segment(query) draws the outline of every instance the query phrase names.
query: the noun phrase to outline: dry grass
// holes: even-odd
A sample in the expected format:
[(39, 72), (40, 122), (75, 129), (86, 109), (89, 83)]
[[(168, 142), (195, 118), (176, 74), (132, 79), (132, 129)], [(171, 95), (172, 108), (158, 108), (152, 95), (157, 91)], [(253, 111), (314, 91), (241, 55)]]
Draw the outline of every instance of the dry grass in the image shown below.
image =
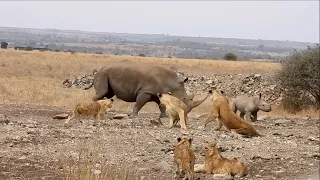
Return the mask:
[(59, 165), (61, 170), (60, 173), (63, 179), (70, 180), (76, 179), (79, 180), (94, 180), (98, 179), (105, 180), (130, 180), (128, 179), (136, 180), (140, 179), (134, 166), (134, 162), (127, 162), (123, 165), (114, 165), (108, 164), (107, 160), (102, 157), (105, 152), (103, 148), (105, 141), (105, 139), (101, 138), (101, 132), (99, 131), (100, 127), (97, 127), (94, 136), (92, 140), (86, 139), (82, 139), (78, 145), (77, 157), (72, 157), (72, 155), (68, 153), (64, 152), (60, 155), (59, 161)]
[[(210, 60), (182, 59), (172, 58), (173, 59), (164, 58), (104, 55), (88, 54), (78, 53), (74, 54), (61, 52), (52, 52), (18, 51), (10, 49), (8, 50), (0, 50), (0, 98), (4, 101), (10, 103), (29, 103), (58, 106), (65, 107), (71, 110), (77, 102), (90, 101), (94, 93), (94, 90), (87, 90), (64, 88), (61, 85), (63, 80), (76, 76), (91, 73), (93, 69), (98, 69), (107, 63), (125, 60), (130, 61), (156, 64), (167, 67), (174, 67), (189, 73), (209, 75), (207, 74), (214, 74), (224, 73), (235, 74), (240, 73), (244, 74), (258, 72), (262, 74), (267, 73), (273, 73), (281, 68), (278, 63), (258, 62), (253, 62), (245, 61), (241, 62), (217, 60)], [(124, 111), (130, 111), (134, 103), (126, 103), (120, 100), (116, 100), (113, 110)], [(209, 101), (207, 100), (197, 108), (190, 112), (205, 113), (209, 112)], [(149, 103), (140, 111), (159, 112), (155, 103)]]

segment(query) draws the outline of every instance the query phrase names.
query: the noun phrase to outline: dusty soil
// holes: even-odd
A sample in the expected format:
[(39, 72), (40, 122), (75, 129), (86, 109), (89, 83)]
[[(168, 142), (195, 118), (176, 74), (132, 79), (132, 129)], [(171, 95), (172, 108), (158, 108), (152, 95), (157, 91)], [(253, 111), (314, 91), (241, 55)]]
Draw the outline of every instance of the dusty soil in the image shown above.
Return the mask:
[[(164, 117), (162, 121), (164, 125), (155, 125), (149, 120), (156, 120), (158, 113), (140, 113), (138, 118), (132, 119), (113, 119), (113, 115), (125, 112), (112, 112), (108, 113), (109, 120), (98, 127), (92, 125), (94, 120), (88, 119), (82, 124), (74, 119), (69, 127), (64, 127), (64, 120), (51, 119), (55, 114), (68, 112), (68, 110), (54, 107), (30, 105), (26, 104), (20, 105), (0, 104), (0, 179), (63, 179), (67, 176), (72, 179), (84, 179), (81, 173), (77, 173), (75, 169), (89, 166), (95, 175), (114, 172), (115, 167), (122, 168), (123, 173), (127, 167), (131, 169), (131, 179), (167, 179), (172, 179), (172, 149), (176, 141), (176, 137), (181, 136), (180, 128), (176, 127), (172, 129), (167, 129), (168, 119)], [(242, 179), (283, 179), (288, 180), (301, 179), (319, 179), (319, 119), (267, 119), (254, 122), (258, 130), (266, 137), (243, 138), (224, 131), (219, 132), (212, 130), (216, 123), (209, 124), (205, 131), (197, 128), (207, 116), (190, 115), (189, 132), (188, 137), (193, 137), (193, 147), (196, 151), (197, 163), (202, 163), (204, 158), (201, 148), (201, 143), (204, 139), (209, 140), (216, 140), (223, 150), (222, 155), (229, 158), (236, 157), (247, 164), (250, 169), (250, 173)], [(213, 175), (197, 174), (196, 177), (202, 179), (214, 179)], [(121, 179), (108, 175), (108, 179)]]

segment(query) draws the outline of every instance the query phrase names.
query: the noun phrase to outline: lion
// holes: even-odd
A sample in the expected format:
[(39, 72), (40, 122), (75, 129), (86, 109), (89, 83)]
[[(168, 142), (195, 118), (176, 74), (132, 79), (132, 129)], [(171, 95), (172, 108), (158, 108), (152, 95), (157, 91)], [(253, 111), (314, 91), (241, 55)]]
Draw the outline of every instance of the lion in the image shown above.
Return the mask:
[(203, 146), (205, 153), (205, 157), (204, 164), (196, 164), (194, 168), (195, 173), (203, 172), (201, 173), (215, 174), (226, 175), (230, 175), (233, 177), (242, 177), (247, 175), (248, 173), (248, 167), (242, 162), (241, 162), (235, 158), (233, 159), (229, 159), (222, 157), (218, 149), (217, 143), (215, 142), (211, 142), (205, 141), (203, 142)]
[(96, 125), (97, 121), (97, 117), (99, 121), (100, 120), (104, 120), (106, 116), (106, 112), (107, 112), (111, 109), (113, 105), (114, 99), (111, 98), (111, 99), (104, 98), (104, 99), (91, 102), (79, 103), (75, 106), (74, 110), (71, 117), (68, 118), (65, 122), (65, 124), (68, 124), (71, 119), (75, 118), (79, 118), (79, 120), (82, 124), (82, 119), (81, 121), (80, 117), (87, 116), (93, 116), (95, 121), (94, 120), (94, 125)]
[(189, 138), (189, 139), (185, 137), (183, 138), (178, 137), (177, 140), (178, 142), (174, 149), (173, 154), (174, 152), (173, 159), (173, 164), (175, 169), (174, 171), (175, 173), (173, 178), (175, 179), (180, 177), (181, 176), (180, 165), (185, 174), (185, 175), (183, 179), (194, 180), (194, 170), (195, 160), (196, 158), (194, 152), (191, 150), (192, 138)]
[(258, 136), (264, 136), (257, 132), (255, 128), (250, 122), (242, 120), (240, 117), (231, 110), (229, 100), (223, 95), (223, 91), (219, 91), (215, 88), (212, 88), (212, 92), (211, 96), (212, 100), (212, 107), (211, 111), (209, 115), (205, 121), (203, 126), (200, 126), (200, 129), (205, 128), (208, 123), (212, 121), (217, 120), (218, 122), (218, 126), (214, 129), (216, 130), (220, 130), (224, 124), (228, 131), (233, 131), (239, 134), (247, 137)]
[(176, 97), (171, 95), (171, 92), (166, 93), (168, 94), (162, 94), (158, 93), (157, 95), (160, 101), (160, 106), (163, 105), (166, 107), (166, 111), (169, 116), (170, 121), (169, 124), (169, 128), (171, 128), (175, 125), (176, 125), (180, 118), (180, 122), (181, 128), (186, 130), (187, 129), (186, 125), (188, 120), (187, 112), (187, 108), (186, 104)]

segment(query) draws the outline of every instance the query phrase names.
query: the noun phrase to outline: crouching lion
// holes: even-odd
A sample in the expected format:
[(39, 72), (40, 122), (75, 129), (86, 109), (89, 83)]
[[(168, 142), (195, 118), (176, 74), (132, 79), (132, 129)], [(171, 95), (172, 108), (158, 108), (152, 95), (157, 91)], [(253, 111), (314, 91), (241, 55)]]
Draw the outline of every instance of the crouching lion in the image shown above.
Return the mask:
[(99, 120), (104, 120), (106, 116), (105, 117), (106, 114), (105, 113), (111, 109), (114, 101), (114, 99), (108, 99), (106, 98), (104, 99), (91, 102), (82, 103), (78, 103), (75, 107), (71, 117), (70, 117), (65, 121), (65, 125), (67, 125), (71, 119), (76, 118), (78, 118), (81, 123), (82, 123), (82, 120), (80, 118), (84, 116), (93, 116), (94, 118), (94, 125), (98, 124), (97, 123), (97, 116)]
[(240, 117), (231, 110), (229, 102), (227, 98), (223, 95), (223, 91), (220, 91), (213, 87), (212, 92), (212, 107), (211, 111), (209, 115), (205, 121), (203, 126), (200, 126), (200, 129), (205, 128), (208, 123), (212, 121), (216, 120), (218, 121), (218, 125), (216, 129), (214, 130), (219, 130), (222, 128), (223, 124), (229, 131), (232, 130), (239, 134), (247, 137), (256, 136), (264, 136), (257, 132), (255, 128), (250, 122), (242, 120)]
[(196, 164), (194, 168), (195, 173), (203, 172), (201, 173), (215, 174), (226, 175), (230, 175), (233, 177), (242, 177), (247, 175), (248, 173), (248, 169), (246, 165), (235, 158), (233, 159), (229, 159), (222, 157), (218, 149), (217, 143), (216, 142), (212, 142), (204, 141), (203, 146), (205, 153), (205, 157), (204, 164)]
[(173, 177), (174, 179), (178, 179), (181, 175), (180, 166), (185, 173), (186, 173), (184, 179), (193, 180), (194, 180), (194, 171), (195, 159), (195, 155), (193, 151), (191, 149), (192, 139), (190, 138), (182, 138), (178, 137), (177, 140), (178, 142), (173, 152), (174, 153), (173, 158), (174, 158), (173, 163), (175, 169), (174, 171), (175, 173)]

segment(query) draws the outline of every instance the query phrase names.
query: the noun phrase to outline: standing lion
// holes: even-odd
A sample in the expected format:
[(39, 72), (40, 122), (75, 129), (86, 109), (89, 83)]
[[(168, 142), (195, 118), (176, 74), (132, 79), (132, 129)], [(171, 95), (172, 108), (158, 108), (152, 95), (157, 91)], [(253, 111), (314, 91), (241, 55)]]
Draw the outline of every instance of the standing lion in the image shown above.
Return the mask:
[(187, 129), (186, 125), (188, 120), (187, 111), (187, 107), (185, 103), (184, 103), (179, 99), (174, 96), (171, 95), (171, 92), (166, 93), (168, 94), (162, 94), (158, 93), (157, 95), (160, 101), (160, 106), (162, 105), (166, 107), (166, 111), (169, 116), (170, 121), (169, 126), (169, 128), (171, 128), (175, 125), (176, 125), (180, 118), (180, 122), (181, 128), (186, 130)]
[(186, 174), (185, 175), (184, 180), (186, 179), (190, 180), (194, 180), (194, 171), (195, 159), (195, 155), (191, 148), (192, 139), (190, 138), (182, 138), (178, 137), (177, 140), (178, 142), (173, 152), (174, 154), (173, 158), (174, 158), (173, 162), (175, 169), (174, 179), (179, 178), (181, 175), (180, 167), (184, 170)]
[(94, 118), (94, 125), (98, 124), (97, 123), (97, 117), (99, 121), (100, 120), (104, 120), (106, 118), (105, 113), (111, 109), (113, 105), (114, 99), (109, 99), (105, 98), (105, 99), (94, 101), (93, 102), (79, 103), (75, 106), (72, 116), (70, 117), (65, 121), (65, 125), (67, 125), (71, 119), (75, 118), (79, 118), (79, 120), (82, 124), (82, 120), (80, 118), (83, 116), (93, 116)]

